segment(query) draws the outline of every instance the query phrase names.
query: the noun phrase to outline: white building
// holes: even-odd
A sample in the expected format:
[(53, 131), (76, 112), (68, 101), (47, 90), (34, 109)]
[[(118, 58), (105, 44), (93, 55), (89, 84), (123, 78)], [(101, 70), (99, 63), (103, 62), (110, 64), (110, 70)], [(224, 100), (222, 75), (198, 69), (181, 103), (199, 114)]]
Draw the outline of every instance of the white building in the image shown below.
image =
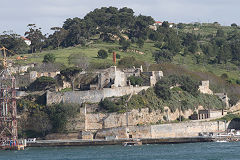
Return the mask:
[(23, 39), (25, 43), (29, 46), (31, 45), (31, 41), (25, 37), (22, 36), (21, 38)]

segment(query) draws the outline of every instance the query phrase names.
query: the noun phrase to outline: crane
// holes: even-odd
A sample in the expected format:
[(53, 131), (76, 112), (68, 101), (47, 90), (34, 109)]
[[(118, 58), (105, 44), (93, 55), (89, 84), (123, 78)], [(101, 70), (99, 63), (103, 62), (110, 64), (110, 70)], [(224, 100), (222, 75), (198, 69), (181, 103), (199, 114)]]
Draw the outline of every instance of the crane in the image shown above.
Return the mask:
[(3, 53), (3, 57), (2, 61), (3, 69), (0, 73), (0, 150), (2, 146), (6, 147), (13, 148), (17, 146), (18, 142), (17, 121), (16, 97), (15, 77), (11, 75), (11, 74), (8, 69), (7, 60), (7, 51), (13, 53), (15, 52), (13, 52), (4, 47), (0, 48), (0, 49)]

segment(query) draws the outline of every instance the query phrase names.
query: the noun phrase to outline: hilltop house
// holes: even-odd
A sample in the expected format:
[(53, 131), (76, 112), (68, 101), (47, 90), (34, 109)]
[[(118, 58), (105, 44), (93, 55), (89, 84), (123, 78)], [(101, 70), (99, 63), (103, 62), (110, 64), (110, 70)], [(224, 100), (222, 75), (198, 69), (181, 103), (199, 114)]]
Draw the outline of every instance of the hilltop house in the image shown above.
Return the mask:
[(27, 39), (27, 38), (22, 36), (21, 39), (23, 39), (25, 43), (29, 46), (31, 45), (31, 40)]

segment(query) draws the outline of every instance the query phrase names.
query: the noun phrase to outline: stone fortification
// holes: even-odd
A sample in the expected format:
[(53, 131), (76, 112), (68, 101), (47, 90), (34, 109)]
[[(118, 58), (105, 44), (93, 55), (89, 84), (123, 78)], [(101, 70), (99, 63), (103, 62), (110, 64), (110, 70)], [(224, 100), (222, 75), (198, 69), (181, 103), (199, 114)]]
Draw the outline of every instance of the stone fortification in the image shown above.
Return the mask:
[[(86, 120), (85, 118), (86, 125), (85, 129), (90, 130), (118, 127), (127, 126), (141, 125), (148, 124), (154, 124), (165, 121), (171, 121), (176, 120), (179, 116), (179, 112), (177, 109), (176, 111), (172, 113), (168, 107), (165, 107), (164, 111), (160, 110), (161, 109), (155, 110), (154, 110), (150, 112), (149, 108), (135, 109), (129, 112), (123, 113), (87, 113), (85, 116)], [(193, 112), (192, 110), (188, 110), (184, 112), (180, 112), (182, 113), (180, 114), (186, 118), (188, 118)]]
[[(149, 108), (135, 109), (129, 112), (123, 113), (97, 113), (98, 107), (93, 108), (89, 107), (86, 103), (85, 107), (80, 108), (80, 112), (78, 116), (74, 119), (70, 119), (67, 128), (69, 131), (86, 130), (96, 130), (110, 128), (128, 126), (133, 126), (137, 125), (140, 126), (148, 124), (155, 124), (161, 122), (173, 121), (177, 119), (179, 116), (179, 110), (174, 111), (176, 112), (171, 112), (169, 108), (164, 106), (164, 110), (159, 109), (150, 111)], [(184, 112), (180, 112), (181, 116), (187, 118), (194, 112), (191, 110), (187, 110)]]
[(104, 138), (107, 136), (114, 136), (120, 138), (157, 138), (178, 137), (188, 137), (197, 136), (202, 132), (218, 132), (225, 131), (226, 128), (228, 124), (223, 123), (225, 122), (220, 121), (216, 121), (214, 122), (193, 122), (179, 123), (163, 124), (159, 125), (139, 126), (120, 127), (116, 128), (99, 130), (96, 134), (96, 138), (100, 138), (98, 139)]
[(149, 88), (149, 86), (137, 87), (129, 86), (125, 86), (127, 87), (108, 88), (105, 88), (101, 90), (95, 90), (81, 91), (61, 92), (53, 92), (47, 91), (46, 96), (46, 104), (48, 105), (61, 103), (68, 103), (81, 104), (87, 102), (91, 103), (95, 103), (99, 102), (104, 98), (116, 96), (117, 97), (126, 95), (134, 93), (136, 94), (143, 90), (145, 90)]

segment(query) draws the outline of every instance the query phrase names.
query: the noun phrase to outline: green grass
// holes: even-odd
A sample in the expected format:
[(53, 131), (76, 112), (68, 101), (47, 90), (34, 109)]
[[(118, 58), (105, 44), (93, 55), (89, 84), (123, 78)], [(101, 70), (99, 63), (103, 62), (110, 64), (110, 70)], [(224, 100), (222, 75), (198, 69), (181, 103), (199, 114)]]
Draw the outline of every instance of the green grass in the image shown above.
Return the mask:
[[(139, 48), (135, 45), (132, 45), (130, 49), (135, 49), (145, 53), (143, 54), (136, 53), (134, 52), (124, 52), (119, 50), (119, 45), (115, 43), (101, 43), (91, 44), (90, 46), (86, 47), (81, 47), (79, 46), (75, 47), (71, 47), (63, 49), (55, 50), (46, 50), (42, 52), (38, 52), (33, 54), (26, 54), (16, 55), (10, 58), (13, 59), (18, 64), (40, 63), (41, 63), (45, 54), (50, 53), (54, 54), (56, 58), (56, 62), (61, 63), (67, 66), (68, 66), (68, 59), (69, 55), (78, 53), (82, 53), (86, 55), (89, 59), (91, 64), (92, 63), (112, 63), (112, 53), (109, 53), (109, 55), (107, 59), (103, 59), (97, 58), (97, 54), (98, 50), (103, 49), (107, 50), (111, 48), (113, 48), (117, 53), (121, 55), (121, 58), (129, 56), (133, 56), (134, 57), (138, 60), (154, 63), (154, 59), (152, 57), (152, 52), (157, 48), (153, 47), (155, 43), (147, 42), (149, 43), (145, 43), (143, 48)], [(16, 60), (17, 55), (18, 56), (24, 56), (28, 57), (27, 60)]]
[(212, 64), (212, 65), (204, 63), (200, 64), (196, 64), (194, 57), (194, 56), (189, 55), (185, 56), (178, 55), (174, 57), (174, 59), (173, 63), (179, 65), (183, 66), (184, 67), (189, 70), (194, 71), (205, 72), (209, 72), (214, 74), (218, 76), (220, 76), (224, 73), (228, 73), (227, 74), (230, 80), (232, 79), (234, 80), (239, 79), (240, 72), (237, 66), (231, 63), (223, 64)]

